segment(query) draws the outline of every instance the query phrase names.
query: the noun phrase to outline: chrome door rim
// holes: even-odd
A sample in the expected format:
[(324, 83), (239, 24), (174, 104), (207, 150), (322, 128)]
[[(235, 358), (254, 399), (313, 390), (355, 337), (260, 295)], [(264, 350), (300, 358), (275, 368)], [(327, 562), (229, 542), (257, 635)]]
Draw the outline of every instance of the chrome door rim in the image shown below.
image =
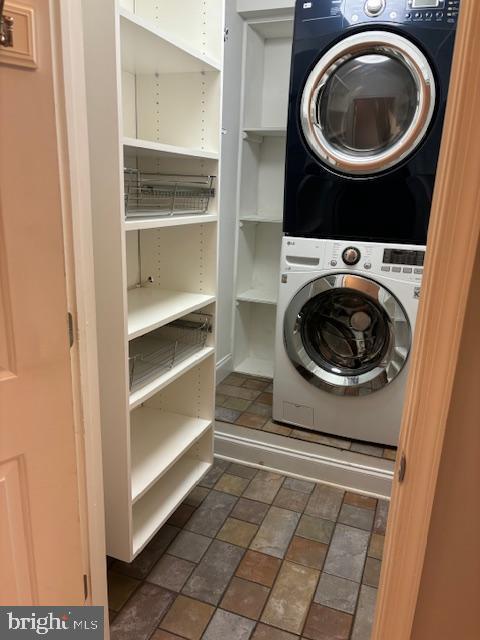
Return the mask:
[[(303, 286), (290, 301), (284, 316), (284, 344), (288, 357), (299, 373), (312, 385), (337, 395), (365, 395), (376, 391), (391, 383), (403, 369), (408, 359), (412, 343), (411, 327), (407, 314), (398, 299), (387, 289), (374, 280), (353, 274), (341, 273), (318, 277)], [(335, 374), (323, 368), (312, 359), (307, 352), (302, 339), (301, 328), (301, 312), (308, 301), (322, 293), (336, 289), (353, 289), (365, 294), (365, 287), (368, 287), (370, 297), (383, 309), (390, 321), (390, 346), (380, 365), (375, 366), (367, 372), (356, 375)], [(402, 339), (403, 332), (399, 325), (408, 326), (408, 339)], [(384, 294), (388, 297), (388, 307)], [(371, 292), (376, 292), (375, 298)]]
[[(356, 175), (366, 175), (382, 172), (398, 164), (413, 152), (424, 138), (432, 119), (436, 101), (436, 90), (433, 72), (427, 59), (420, 49), (403, 37), (387, 31), (369, 31), (356, 34), (345, 39), (330, 49), (319, 61), (311, 72), (304, 87), (301, 103), (300, 113), (302, 129), (307, 142), (314, 153), (330, 167), (341, 172)], [(317, 104), (328, 81), (338, 68), (353, 57), (369, 53), (392, 56), (401, 61), (410, 71), (417, 87), (418, 101), (415, 113), (410, 126), (401, 138), (389, 148), (375, 155), (362, 157), (340, 151), (328, 142), (317, 119)]]

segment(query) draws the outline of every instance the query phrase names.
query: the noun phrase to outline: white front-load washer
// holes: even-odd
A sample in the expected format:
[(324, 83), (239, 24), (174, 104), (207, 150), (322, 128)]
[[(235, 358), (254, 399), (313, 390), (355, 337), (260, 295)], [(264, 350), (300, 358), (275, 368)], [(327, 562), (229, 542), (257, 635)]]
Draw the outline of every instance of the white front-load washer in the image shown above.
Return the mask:
[(274, 420), (348, 438), (396, 446), (398, 440), (408, 367), (419, 300), (426, 247), (285, 237), (282, 244), (281, 275), (277, 315), (273, 416)]

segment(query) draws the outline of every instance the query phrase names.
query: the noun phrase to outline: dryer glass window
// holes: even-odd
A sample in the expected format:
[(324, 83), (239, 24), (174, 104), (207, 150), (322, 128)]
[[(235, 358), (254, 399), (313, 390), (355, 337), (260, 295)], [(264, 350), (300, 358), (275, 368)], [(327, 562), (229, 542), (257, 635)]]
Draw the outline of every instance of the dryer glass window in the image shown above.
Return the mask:
[(351, 154), (374, 155), (397, 143), (411, 125), (415, 116), (418, 102), (418, 89), (411, 72), (402, 61), (388, 55), (368, 54), (353, 58), (342, 64), (330, 77), (324, 89), (319, 95), (317, 118), (329, 143), (339, 150)]
[(424, 54), (411, 42), (397, 34), (385, 31), (365, 31), (345, 38), (322, 55), (305, 82), (300, 107), (300, 120), (306, 143), (317, 158), (337, 172), (353, 176), (379, 174), (397, 165), (414, 152), (426, 135), (434, 112), (436, 97), (435, 81), (432, 70)]
[(309, 300), (301, 312), (301, 331), (303, 344), (310, 358), (323, 369), (338, 375), (359, 375), (381, 365), (391, 346), (391, 325), (385, 310), (369, 295), (359, 291), (345, 288), (326, 291)]

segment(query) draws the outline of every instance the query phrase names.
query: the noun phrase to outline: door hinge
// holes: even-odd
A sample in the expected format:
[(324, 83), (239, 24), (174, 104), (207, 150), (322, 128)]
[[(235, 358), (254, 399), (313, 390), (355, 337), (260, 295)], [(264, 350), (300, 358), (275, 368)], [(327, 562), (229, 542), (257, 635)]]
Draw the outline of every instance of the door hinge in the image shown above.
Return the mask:
[(404, 481), (406, 473), (407, 465), (406, 454), (402, 453), (398, 470), (398, 480), (400, 484)]
[(225, 27), (224, 32), (224, 42), (227, 42), (229, 39), (229, 27)]
[(84, 574), (83, 576), (84, 590), (84, 594), (85, 602), (88, 598), (89, 592), (88, 583), (89, 583), (87, 574)]
[(10, 16), (4, 15), (4, 4), (5, 0), (0, 0), (0, 45), (4, 47), (13, 47), (13, 35), (14, 19)]
[(69, 345), (71, 349), (73, 345), (75, 340), (74, 327), (73, 318), (72, 314), (68, 311), (68, 325), (69, 341)]

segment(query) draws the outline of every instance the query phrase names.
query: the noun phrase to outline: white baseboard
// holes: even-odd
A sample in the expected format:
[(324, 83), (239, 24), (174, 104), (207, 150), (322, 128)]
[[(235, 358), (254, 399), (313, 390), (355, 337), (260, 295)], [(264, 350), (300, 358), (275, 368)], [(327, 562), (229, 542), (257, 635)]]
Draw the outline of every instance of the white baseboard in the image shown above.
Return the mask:
[(232, 354), (228, 354), (228, 355), (221, 359), (216, 365), (216, 381), (217, 385), (223, 381), (223, 379), (227, 377), (233, 370), (233, 358)]
[(303, 441), (292, 438), (246, 428), (217, 421), (215, 436), (215, 455), (220, 458), (260, 468), (278, 472), (286, 475), (328, 484), (382, 498), (390, 498), (394, 467), (392, 461)]

